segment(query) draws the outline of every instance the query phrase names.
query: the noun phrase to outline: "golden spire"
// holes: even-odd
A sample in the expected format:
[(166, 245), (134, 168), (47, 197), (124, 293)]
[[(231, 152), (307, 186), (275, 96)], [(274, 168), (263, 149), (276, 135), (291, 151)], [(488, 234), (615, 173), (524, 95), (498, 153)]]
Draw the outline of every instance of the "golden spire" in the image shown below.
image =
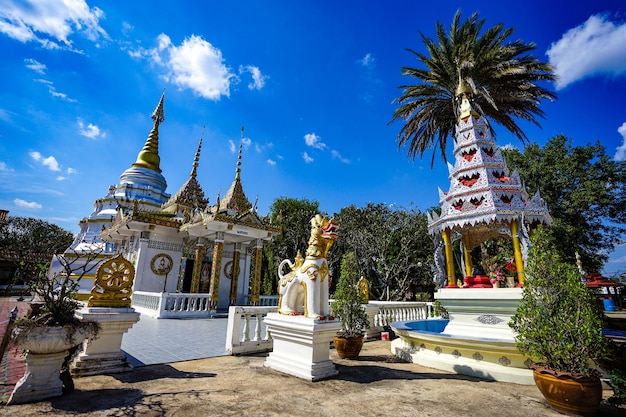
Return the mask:
[(196, 177), (197, 175), (197, 168), (199, 164), (200, 155), (203, 137), (205, 126), (203, 126), (203, 129), (201, 137), (199, 141), (193, 164), (192, 165), (192, 170), (190, 174), (191, 177)]
[(456, 98), (461, 100), (459, 111), (459, 120), (465, 119), (471, 115), (479, 115), (473, 109), (470, 101), (473, 94), (472, 89), (462, 77), (459, 72), (459, 83), (457, 87), (456, 94)]
[(242, 150), (244, 135), (244, 126), (242, 126), (241, 131), (241, 135), (240, 144), (237, 162), (236, 175), (236, 179), (240, 179), (241, 166), (242, 154)]
[(158, 129), (160, 124), (165, 120), (163, 104), (164, 102), (164, 92), (163, 92), (159, 102), (151, 117), (154, 122), (153, 128), (149, 134), (143, 148), (139, 153), (136, 162), (131, 166), (135, 167), (139, 167), (151, 169), (160, 173), (161, 171), (160, 166), (160, 158), (158, 154)]

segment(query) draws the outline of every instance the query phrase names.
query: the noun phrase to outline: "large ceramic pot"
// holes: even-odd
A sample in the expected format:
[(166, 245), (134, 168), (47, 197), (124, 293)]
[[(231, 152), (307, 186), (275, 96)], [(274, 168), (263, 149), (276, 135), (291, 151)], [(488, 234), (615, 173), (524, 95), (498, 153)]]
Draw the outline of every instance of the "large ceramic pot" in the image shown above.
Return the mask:
[(343, 359), (355, 359), (358, 357), (363, 345), (364, 336), (352, 337), (338, 336), (334, 336), (334, 345), (336, 350), (339, 357)]
[(551, 407), (559, 411), (570, 414), (583, 416), (596, 414), (602, 398), (602, 388), (600, 379), (597, 377), (575, 377), (568, 373), (559, 373), (556, 376), (553, 371), (542, 368), (535, 368), (533, 372), (534, 379), (537, 386)]
[(16, 329), (18, 332), (23, 331), (28, 333), (19, 339), (19, 347), (33, 354), (49, 354), (67, 351), (71, 348), (81, 343), (86, 338), (93, 336), (93, 333), (91, 329), (82, 325), (71, 326), (39, 326), (30, 328), (26, 330)]

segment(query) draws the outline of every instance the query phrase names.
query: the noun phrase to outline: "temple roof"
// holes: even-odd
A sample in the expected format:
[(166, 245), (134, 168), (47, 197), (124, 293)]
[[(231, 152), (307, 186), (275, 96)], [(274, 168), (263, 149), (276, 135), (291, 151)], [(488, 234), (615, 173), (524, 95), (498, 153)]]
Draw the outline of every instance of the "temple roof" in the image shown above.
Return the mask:
[(450, 188), (446, 193), (439, 189), (441, 214), (428, 213), (428, 227), (431, 234), (439, 233), (445, 229), (455, 230), (463, 234), (471, 229), (483, 235), (475, 241), (487, 240), (493, 233), (488, 231), (490, 227), (515, 220), (522, 220), (528, 223), (552, 223), (546, 205), (538, 193), (530, 199), (517, 172), (510, 172), (501, 151), (492, 138), (486, 120), (472, 109), (470, 95), (461, 90), (461, 100), (459, 112), (460, 116), (456, 128), (454, 143), (455, 165), (448, 164), (450, 183)]
[(202, 188), (197, 180), (197, 166), (198, 168), (202, 142), (202, 137), (199, 142), (190, 174), (189, 178), (187, 180), (176, 193), (167, 202), (163, 204), (161, 211), (168, 213), (180, 214), (185, 210), (192, 210), (197, 209), (204, 210), (207, 206), (208, 202), (204, 195)]
[(242, 143), (240, 143), (239, 151), (238, 155), (236, 173), (235, 178), (223, 199), (220, 200), (219, 196), (216, 204), (218, 213), (223, 213), (225, 212), (232, 216), (238, 216), (253, 209), (253, 205), (250, 203), (245, 194), (241, 182), (241, 165), (244, 128), (242, 126)]

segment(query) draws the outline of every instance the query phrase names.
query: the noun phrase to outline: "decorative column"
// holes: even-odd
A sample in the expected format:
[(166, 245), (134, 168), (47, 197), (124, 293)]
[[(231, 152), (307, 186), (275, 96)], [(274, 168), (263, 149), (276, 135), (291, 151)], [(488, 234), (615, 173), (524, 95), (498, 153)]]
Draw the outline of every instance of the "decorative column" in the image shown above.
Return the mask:
[(512, 236), (512, 240), (514, 252), (514, 256), (517, 274), (518, 281), (520, 286), (523, 286), (525, 277), (524, 269), (524, 265), (519, 237), (519, 225), (518, 220), (512, 220), (511, 223), (510, 228)]
[(238, 279), (240, 272), (240, 263), (241, 247), (241, 243), (234, 243), (234, 255), (232, 268), (231, 273), (231, 281), (230, 292), (229, 305), (237, 305)]
[(473, 265), (471, 255), (471, 246), (470, 237), (469, 233), (462, 236), (463, 248), (464, 259), (465, 267), (465, 276), (472, 276), (473, 274), (472, 269), (473, 271)]
[(213, 258), (209, 291), (209, 295), (211, 307), (216, 309), (219, 295), (220, 276), (222, 265), (222, 260), (224, 248), (224, 232), (218, 232), (214, 243)]
[(450, 230), (451, 229), (447, 228), (442, 231), (442, 235), (444, 243), (445, 257), (446, 261), (447, 284), (446, 288), (457, 288), (455, 280), (454, 264), (452, 246), (450, 235)]
[(205, 249), (205, 245), (204, 238), (199, 237), (196, 245), (194, 266), (193, 266), (191, 287), (190, 289), (190, 293), (199, 293), (200, 287), (202, 267), (204, 256)]
[(254, 306), (258, 305), (259, 303), (261, 281), (262, 263), (262, 254), (263, 242), (261, 239), (257, 239), (255, 248), (253, 265), (251, 281), (251, 286), (252, 292), (250, 295), (250, 304)]

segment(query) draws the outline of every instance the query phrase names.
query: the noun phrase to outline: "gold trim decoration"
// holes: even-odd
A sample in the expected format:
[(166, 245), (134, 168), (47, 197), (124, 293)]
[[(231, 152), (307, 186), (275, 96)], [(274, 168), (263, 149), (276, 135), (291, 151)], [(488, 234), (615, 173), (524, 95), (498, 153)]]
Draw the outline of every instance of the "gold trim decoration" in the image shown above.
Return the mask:
[(172, 257), (168, 254), (164, 253), (159, 253), (153, 257), (150, 263), (150, 267), (152, 272), (156, 275), (161, 276), (167, 275), (173, 268), (173, 261)]

